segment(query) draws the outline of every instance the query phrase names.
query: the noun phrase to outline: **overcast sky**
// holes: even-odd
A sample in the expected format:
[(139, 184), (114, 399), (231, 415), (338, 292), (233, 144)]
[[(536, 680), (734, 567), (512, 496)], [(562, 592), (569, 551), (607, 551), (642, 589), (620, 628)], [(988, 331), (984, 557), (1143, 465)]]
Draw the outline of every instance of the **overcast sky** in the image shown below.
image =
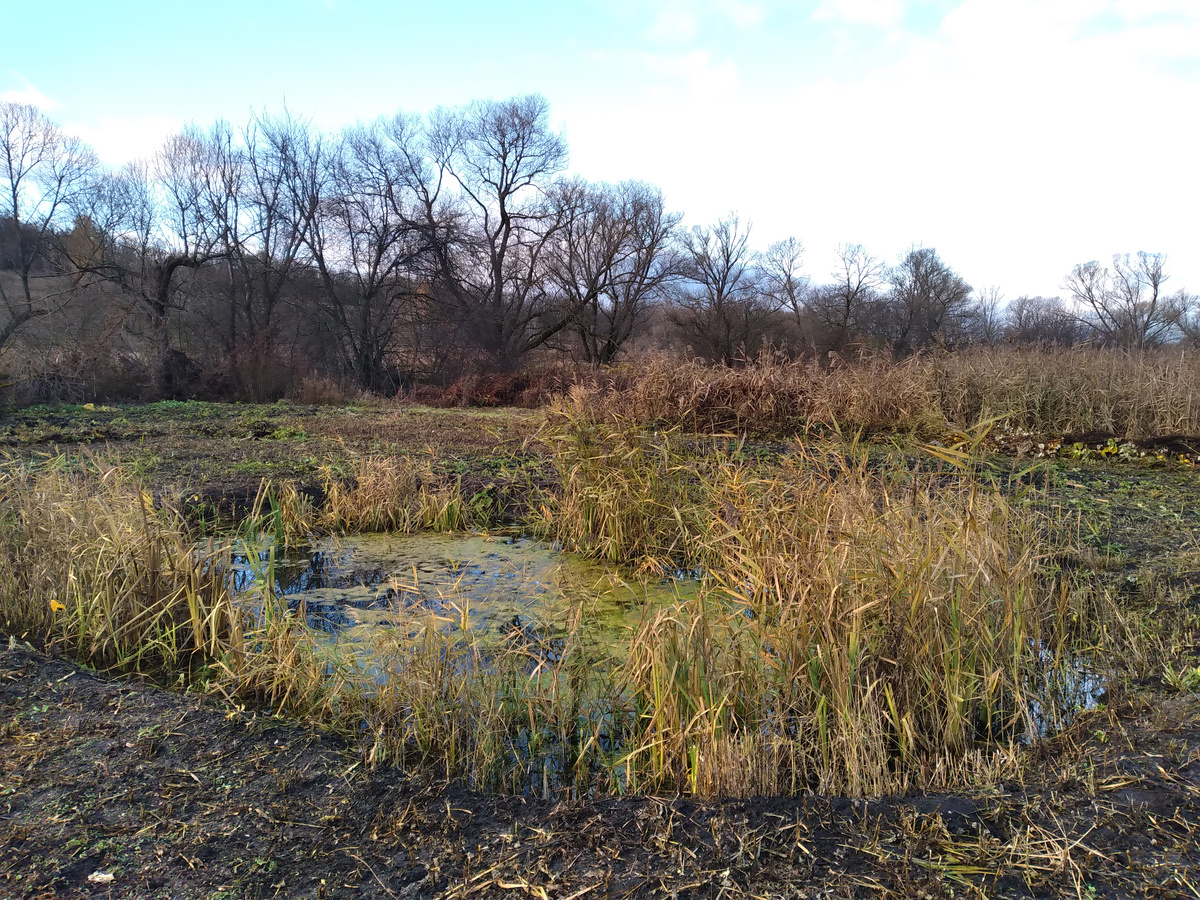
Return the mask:
[(1061, 293), (1062, 278), (1075, 263), (1140, 250), (1168, 253), (1169, 289), (1200, 287), (1200, 0), (439, 0), (207, 0), (201, 4), (141, 0), (0, 0), (0, 99), (33, 102), (115, 164), (153, 152), (166, 134), (188, 122), (245, 121), (252, 110), (288, 108), (329, 129), (378, 116), (532, 92), (545, 94), (570, 143), (572, 170), (595, 180), (642, 179), (657, 184), (690, 225), (708, 223), (733, 210), (751, 223), (756, 246), (793, 234), (804, 242), (807, 272), (819, 281), (829, 273), (837, 244), (858, 241), (889, 261), (914, 244), (933, 247), (976, 288), (998, 286), (1006, 297)]

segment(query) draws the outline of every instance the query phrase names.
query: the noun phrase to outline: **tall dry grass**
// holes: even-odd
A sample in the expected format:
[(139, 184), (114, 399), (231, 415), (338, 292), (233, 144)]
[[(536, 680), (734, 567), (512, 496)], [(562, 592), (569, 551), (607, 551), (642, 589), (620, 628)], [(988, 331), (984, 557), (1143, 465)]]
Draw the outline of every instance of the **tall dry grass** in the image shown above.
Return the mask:
[[(543, 509), (544, 527), (566, 544), (597, 555), (660, 568), (699, 568), (707, 586), (698, 597), (652, 615), (633, 637), (621, 684), (634, 706), (622, 771), (641, 789), (754, 794), (812, 789), (849, 794), (888, 793), (1010, 773), (1017, 757), (1013, 742), (1034, 737), (1059, 698), (1047, 697), (1047, 685), (1066, 686), (1104, 633), (1108, 605), (1049, 566), (1051, 534), (1067, 544), (1071, 531), (977, 483), (968, 465), (924, 474), (877, 461), (844, 444), (798, 450), (770, 470), (713, 449), (699, 459), (635, 425), (569, 417), (562, 409), (554, 446), (564, 488)], [(965, 464), (969, 457), (938, 451)]]
[(1140, 354), (1090, 348), (1048, 350), (1019, 348), (973, 351), (940, 357), (925, 364), (940, 409), (949, 420), (967, 424), (992, 415), (1013, 428), (1054, 435), (1098, 431), (1135, 439), (1182, 433), (1200, 434), (1200, 353), (1184, 350), (1149, 351)]
[[(155, 499), (123, 471), (95, 458), (57, 458), (36, 466), (10, 467), (0, 478), (0, 630), (100, 668), (139, 673), (302, 717), (360, 742), (367, 762), (430, 769), (492, 789), (517, 792), (578, 783), (586, 790), (607, 791), (612, 785), (591, 783), (608, 765), (599, 735), (605, 719), (586, 710), (613, 707), (615, 697), (602, 702), (596, 691), (612, 690), (613, 681), (593, 678), (600, 670), (583, 645), (586, 624), (577, 623), (567, 641), (545, 641), (521, 630), (502, 637), (468, 634), (464, 623), (420, 609), (396, 608), (394, 628), (381, 634), (368, 656), (346, 651), (306, 626), (304, 614), (274, 593), (276, 552), (322, 527), (426, 527), (452, 523), (453, 493), (424, 486), (407, 464), (391, 465), (364, 459), (351, 467), (356, 481), (326, 511), (316, 511), (296, 492), (262, 489), (254, 513), (221, 543), (197, 543), (182, 514)], [(230, 562), (235, 548), (257, 569), (257, 591), (234, 596)]]
[(423, 465), (405, 456), (352, 455), (343, 466), (326, 465), (323, 469), (325, 502), (318, 518), (319, 526), (329, 530), (352, 532), (397, 531), (407, 533), (424, 529), (441, 531), (464, 530), (471, 525), (471, 509), (456, 484), (447, 483), (435, 475), (428, 464)]
[(238, 626), (227, 593), (228, 549), (214, 546), (198, 550), (180, 514), (169, 506), (161, 506), (123, 471), (91, 457), (78, 462), (59, 457), (38, 465), (9, 469), (0, 476), (3, 522), (0, 528), (0, 620), (11, 634), (33, 634), (52, 648), (101, 666), (142, 671), (179, 669), (220, 652)]
[(559, 542), (565, 549), (616, 563), (627, 563), (660, 572), (699, 565), (695, 538), (705, 526), (706, 474), (718, 455), (725, 452), (719, 443), (691, 446), (679, 431), (662, 432), (609, 422), (593, 414), (585, 397), (574, 391), (571, 402), (555, 404), (550, 426), (540, 436), (554, 457), (562, 487), (540, 503), (535, 527), (544, 535)]
[(970, 349), (952, 354), (943, 352), (902, 361), (870, 356), (826, 367), (766, 354), (740, 369), (715, 366), (663, 356), (649, 357), (577, 384), (566, 393), (601, 417), (616, 417), (703, 433), (722, 432), (782, 436), (811, 431), (872, 434), (902, 433), (924, 438), (971, 426), (984, 418), (1018, 429), (1054, 435), (1098, 431), (1135, 439), (1178, 433), (1200, 434), (1200, 355), (1192, 351), (1151, 351), (1135, 354), (1093, 348), (1043, 349), (1007, 347)]
[(896, 363), (880, 358), (866, 358), (855, 364), (825, 370), (813, 362), (791, 361), (772, 353), (764, 353), (754, 362), (738, 369), (658, 355), (619, 368), (591, 382), (581, 381), (566, 392), (576, 406), (588, 406), (600, 416), (612, 416), (704, 433), (719, 432), (785, 435), (814, 428), (838, 428), (846, 432), (885, 433), (901, 431), (922, 434), (931, 433), (941, 426), (930, 384), (920, 376), (919, 362)]
[[(877, 794), (938, 785), (946, 773), (960, 770), (981, 747), (996, 747), (1035, 730), (1030, 705), (1045, 668), (1072, 664), (1076, 654), (1074, 620), (1082, 599), (1070, 584), (1042, 577), (1043, 536), (1029, 516), (963, 476), (915, 476), (905, 471), (874, 472), (863, 463), (812, 451), (785, 461), (780, 471), (759, 477), (733, 466), (715, 487), (714, 517), (704, 541), (712, 580), (725, 602), (672, 614), (663, 640), (657, 624), (638, 640), (641, 668), (634, 673), (642, 696), (654, 692), (657, 718), (666, 707), (655, 673), (700, 669), (704, 691), (682, 690), (687, 705), (655, 730), (651, 746), (674, 762), (652, 768), (707, 793), (751, 790), (771, 792), (805, 786), (824, 792)], [(779, 759), (759, 784), (745, 783), (765, 740)], [(722, 765), (701, 765), (704, 759), (724, 760)]]
[(350, 454), (343, 460), (324, 464), (321, 469), (323, 502), (318, 506), (293, 483), (263, 482), (241, 530), (254, 529), (256, 537), (269, 537), (279, 549), (308, 545), (314, 536), (328, 533), (413, 532), (423, 530), (446, 531), (466, 530), (481, 524), (478, 513), (463, 495), (458, 484), (438, 476), (429, 465), (406, 457), (378, 454)]
[[(1108, 630), (1108, 602), (1057, 572), (1046, 560), (1055, 523), (975, 482), (969, 465), (914, 470), (869, 458), (851, 443), (812, 447), (766, 469), (728, 442), (701, 443), (565, 409), (547, 438), (562, 476), (562, 491), (544, 499), (541, 527), (584, 552), (646, 568), (688, 568), (702, 583), (695, 596), (646, 613), (621, 648), (597, 639), (582, 603), (562, 632), (525, 626), (486, 635), (468, 629), (467, 598), (449, 597), (434, 609), (399, 605), (367, 654), (335, 644), (305, 627), (303, 613), (273, 594), (273, 555), (280, 531), (305, 527), (315, 512), (277, 500), (241, 529), (243, 543), (271, 535), (265, 555), (248, 545), (246, 556), (262, 567), (259, 593), (234, 598), (227, 572), (230, 547), (200, 550), (170, 507), (157, 506), (133, 480), (99, 462), (20, 469), (5, 475), (0, 530), (0, 613), (5, 628), (95, 664), (190, 677), (197, 686), (302, 716), (358, 740), (367, 763), (431, 769), (490, 790), (593, 793), (661, 791), (735, 795), (813, 791), (869, 795), (1019, 777), (1019, 740), (1034, 738), (1043, 720), (1069, 711), (1072, 673)], [(421, 479), (406, 467), (358, 471), (353, 517), (348, 493), (335, 520), (345, 527), (428, 527)]]

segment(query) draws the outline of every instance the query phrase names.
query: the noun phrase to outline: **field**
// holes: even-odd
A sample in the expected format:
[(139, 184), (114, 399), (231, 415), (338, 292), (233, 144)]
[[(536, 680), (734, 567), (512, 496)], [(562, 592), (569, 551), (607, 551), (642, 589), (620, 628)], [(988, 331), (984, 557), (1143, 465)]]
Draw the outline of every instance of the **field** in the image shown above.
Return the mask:
[[(1188, 374), (1163, 366), (1133, 374), (1128, 394), (1087, 405), (1078, 387), (1044, 384), (1036, 404), (985, 394), (1003, 371), (1016, 393), (1020, 370), (834, 373), (822, 381), (763, 364), (702, 385), (678, 366), (574, 387), (542, 409), (442, 409), (385, 403), (341, 408), (180, 403), (36, 407), (0, 418), (5, 514), (0, 700), (3, 704), (3, 891), (14, 896), (978, 896), (1200, 896), (1200, 658), (1200, 492)], [(583, 606), (567, 627), (529, 620), (498, 641), (419, 610), (375, 645), (379, 669), (337, 660), (269, 588), (249, 607), (228, 594), (231, 546), (285, 548), (320, 533), (433, 531), (532, 534), (634, 577), (685, 576), (692, 589), (644, 611), (615, 649), (595, 641)]]

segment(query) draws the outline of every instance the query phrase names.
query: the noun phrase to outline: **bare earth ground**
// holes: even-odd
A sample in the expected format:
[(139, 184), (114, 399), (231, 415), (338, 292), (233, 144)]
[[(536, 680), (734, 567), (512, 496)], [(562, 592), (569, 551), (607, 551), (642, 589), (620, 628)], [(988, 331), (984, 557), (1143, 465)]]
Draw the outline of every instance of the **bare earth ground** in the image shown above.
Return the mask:
[[(0, 897), (597, 897), (1200, 897), (1200, 697), (1149, 679), (1032, 752), (1025, 782), (951, 796), (924, 796), (866, 802), (817, 797), (699, 802), (674, 798), (579, 800), (484, 796), (425, 776), (364, 768), (359, 753), (314, 729), (213, 700), (95, 674), (5, 639), (0, 654)], [(157, 408), (46, 410), (0, 416), (0, 442), (16, 460), (87, 446), (100, 455), (116, 455), (164, 492), (239, 507), (264, 476), (315, 481), (326, 456), (375, 450), (427, 453), (440, 470), (485, 489), (524, 491), (545, 477), (540, 459), (523, 442), (536, 417), (531, 414), (425, 410), (345, 410), (164, 404)], [(1191, 469), (1086, 461), (1056, 461), (1046, 475), (1057, 498), (1087, 520), (1086, 539), (1105, 557), (1108, 577), (1136, 603), (1167, 588), (1187, 607), (1200, 609), (1200, 483)], [(88, 881), (95, 872), (113, 876), (108, 883)]]

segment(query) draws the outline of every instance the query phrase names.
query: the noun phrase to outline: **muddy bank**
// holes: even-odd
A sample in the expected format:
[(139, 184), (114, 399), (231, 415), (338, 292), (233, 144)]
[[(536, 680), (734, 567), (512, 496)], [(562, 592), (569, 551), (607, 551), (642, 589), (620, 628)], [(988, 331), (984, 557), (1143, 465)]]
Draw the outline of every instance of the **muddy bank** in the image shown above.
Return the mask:
[(0, 895), (15, 897), (718, 897), (962, 897), (1191, 897), (1200, 880), (1200, 701), (1186, 693), (1089, 716), (1039, 752), (1032, 781), (979, 795), (860, 802), (813, 797), (704, 803), (671, 798), (611, 799), (597, 802), (479, 795), (452, 784), (415, 779), (395, 770), (371, 771), (340, 741), (275, 718), (150, 686), (95, 675), (63, 661), (20, 649), (0, 650)]

